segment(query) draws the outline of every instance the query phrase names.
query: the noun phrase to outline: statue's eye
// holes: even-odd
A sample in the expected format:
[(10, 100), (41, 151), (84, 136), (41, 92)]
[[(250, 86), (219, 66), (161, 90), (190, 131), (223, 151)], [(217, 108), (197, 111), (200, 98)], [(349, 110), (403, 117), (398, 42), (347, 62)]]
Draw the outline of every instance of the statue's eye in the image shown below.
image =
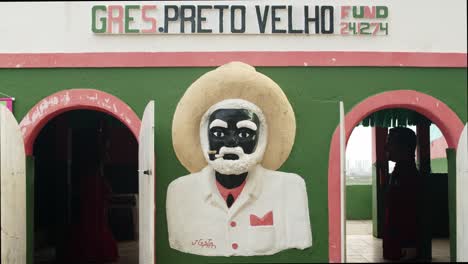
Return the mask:
[(215, 137), (224, 137), (224, 132), (220, 131), (214, 131), (213, 134)]
[(251, 134), (249, 132), (243, 131), (239, 133), (239, 137), (242, 138), (246, 138), (250, 137)]

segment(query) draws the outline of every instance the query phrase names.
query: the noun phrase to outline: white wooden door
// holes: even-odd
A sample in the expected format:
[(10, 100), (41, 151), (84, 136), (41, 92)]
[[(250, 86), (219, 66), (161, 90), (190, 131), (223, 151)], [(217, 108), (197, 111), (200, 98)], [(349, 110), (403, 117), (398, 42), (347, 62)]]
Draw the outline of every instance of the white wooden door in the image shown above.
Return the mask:
[(1, 180), (0, 184), (1, 212), (1, 263), (16, 264), (26, 264), (26, 166), (25, 155), (23, 138), (18, 124), (10, 111), (4, 106), (0, 104), (0, 172)]
[(155, 160), (154, 151), (154, 101), (150, 101), (146, 107), (143, 115), (139, 137), (139, 221), (139, 264), (153, 264), (155, 261), (155, 251), (154, 247), (155, 239), (155, 178), (154, 162)]
[(468, 262), (468, 129), (466, 124), (460, 137), (458, 147), (457, 146), (456, 163), (457, 168), (456, 175), (456, 206), (457, 236), (456, 240), (457, 246), (456, 255), (457, 257), (456, 262)]

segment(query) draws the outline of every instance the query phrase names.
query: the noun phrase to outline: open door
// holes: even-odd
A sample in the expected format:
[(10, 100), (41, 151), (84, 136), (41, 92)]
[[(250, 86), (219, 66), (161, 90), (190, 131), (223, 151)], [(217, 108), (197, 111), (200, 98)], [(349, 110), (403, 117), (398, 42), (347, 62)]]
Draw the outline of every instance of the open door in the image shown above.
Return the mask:
[(465, 125), (464, 129), (460, 137), (456, 157), (456, 262), (467, 262), (468, 260), (468, 191), (467, 193), (468, 185), (468, 125)]
[(154, 151), (154, 101), (150, 101), (146, 107), (142, 119), (139, 137), (139, 201), (138, 205), (139, 209), (139, 264), (153, 264), (155, 261), (155, 249), (154, 245), (155, 241), (155, 178), (154, 162), (155, 160)]
[(11, 112), (4, 106), (0, 104), (0, 172), (1, 180), (0, 184), (1, 210), (1, 238), (0, 242), (1, 248), (1, 263), (5, 263), (26, 264), (26, 173), (25, 175), (26, 166), (24, 144), (22, 135), (19, 126)]

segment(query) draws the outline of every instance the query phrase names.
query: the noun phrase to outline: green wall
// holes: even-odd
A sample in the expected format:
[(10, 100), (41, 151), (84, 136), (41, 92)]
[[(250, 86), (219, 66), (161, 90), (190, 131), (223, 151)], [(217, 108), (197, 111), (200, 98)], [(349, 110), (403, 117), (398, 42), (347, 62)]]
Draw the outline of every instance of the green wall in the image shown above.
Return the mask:
[(438, 158), (436, 159), (432, 159), (431, 162), (431, 172), (434, 173), (447, 173), (448, 168), (447, 167), (447, 158)]
[(288, 250), (272, 256), (254, 257), (203, 257), (180, 253), (169, 248), (166, 226), (165, 205), (166, 188), (172, 180), (188, 173), (177, 160), (172, 147), (171, 134), (172, 117), (178, 101), (188, 86), (196, 79), (212, 68), (156, 68), (72, 69), (0, 69), (0, 91), (16, 97), (14, 112), (19, 122), (33, 105), (44, 97), (61, 90), (75, 88), (94, 88), (110, 93), (120, 98), (133, 108), (140, 117), (147, 101), (153, 98), (156, 102), (156, 136), (155, 141), (157, 156), (156, 174), (157, 178), (157, 239), (156, 243), (158, 263), (210, 263), (323, 262), (328, 261), (328, 200), (327, 196), (328, 156), (331, 136), (339, 121), (338, 103), (329, 101), (343, 100), (347, 112), (354, 105), (370, 96), (387, 90), (404, 89), (411, 89), (430, 94), (449, 105), (462, 120), (467, 120), (467, 96), (466, 92), (467, 74), (465, 69), (401, 68), (335, 67), (325, 68), (303, 67), (258, 67), (259, 71), (269, 76), (279, 84), (289, 98), (296, 114), (297, 132), (295, 145), (289, 158), (280, 170), (297, 173), (305, 178), (309, 199), (310, 216), (313, 235), (313, 247), (304, 251), (296, 250)]
[(347, 220), (372, 220), (372, 185), (347, 185), (346, 188), (346, 212)]

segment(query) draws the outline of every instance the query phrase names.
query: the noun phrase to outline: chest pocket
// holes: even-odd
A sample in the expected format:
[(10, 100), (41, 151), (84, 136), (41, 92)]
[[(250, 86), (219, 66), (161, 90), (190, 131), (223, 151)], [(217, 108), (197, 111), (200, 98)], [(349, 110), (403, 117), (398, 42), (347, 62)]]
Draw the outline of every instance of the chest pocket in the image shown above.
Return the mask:
[(248, 243), (249, 249), (254, 252), (263, 253), (269, 251), (274, 248), (276, 238), (275, 237), (276, 234), (274, 226), (249, 226), (248, 239)]

